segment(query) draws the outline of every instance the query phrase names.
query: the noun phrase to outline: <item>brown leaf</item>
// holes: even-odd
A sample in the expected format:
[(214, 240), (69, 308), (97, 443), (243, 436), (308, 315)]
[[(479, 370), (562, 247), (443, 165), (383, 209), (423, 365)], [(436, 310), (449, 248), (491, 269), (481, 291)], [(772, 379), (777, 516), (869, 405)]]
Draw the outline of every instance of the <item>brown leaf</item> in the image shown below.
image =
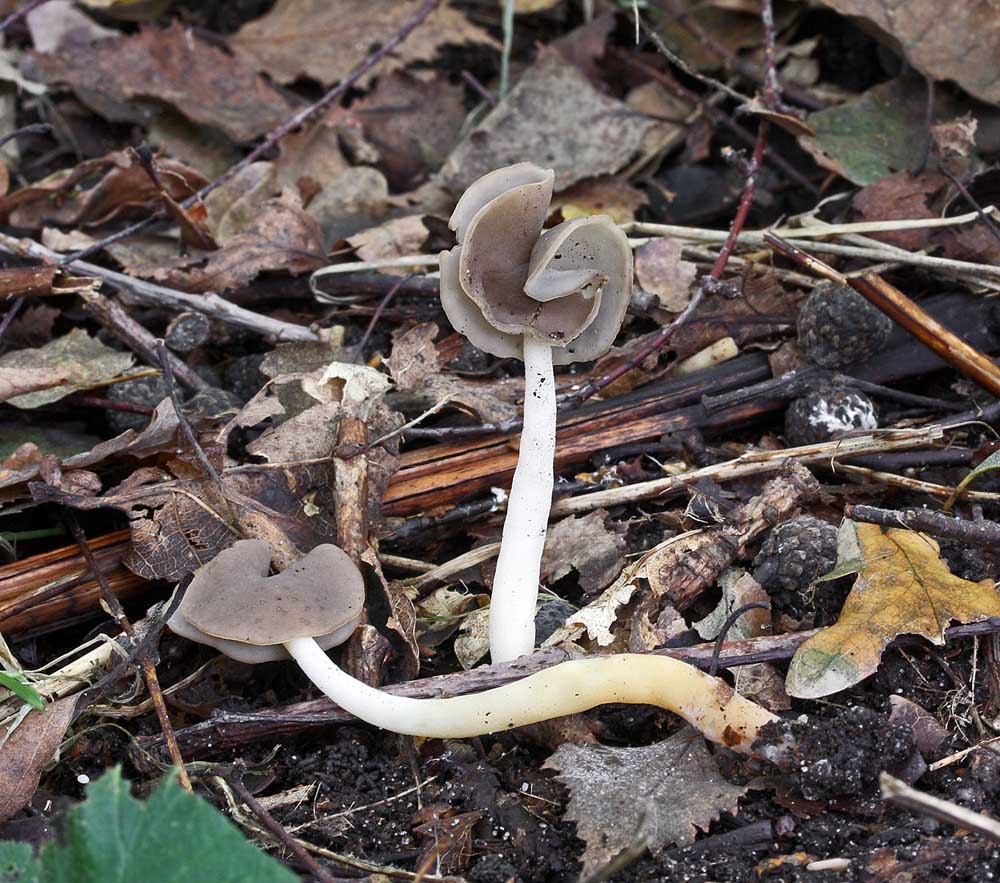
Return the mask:
[[(390, 220), (378, 226), (363, 230), (349, 237), (347, 241), (356, 251), (358, 258), (365, 261), (381, 260), (419, 253), (428, 237), (429, 232), (420, 215), (408, 215)], [(388, 268), (382, 271), (392, 274), (405, 275), (412, 271), (407, 269), (397, 268)]]
[(938, 0), (822, 0), (825, 4), (844, 15), (861, 17), (888, 34), (893, 47), (901, 49), (913, 67), (934, 80), (953, 80), (971, 94), (985, 101), (1000, 103), (1000, 81), (996, 61), (1000, 53), (1000, 19), (993, 4), (988, 2), (960, 2), (947, 5), (947, 15)]
[(203, 267), (167, 270), (157, 276), (173, 287), (195, 292), (220, 291), (246, 284), (264, 271), (284, 270), (295, 275), (316, 269), (325, 262), (324, 238), (319, 226), (301, 207), (301, 203), (294, 193), (287, 191), (279, 198), (265, 202), (257, 216), (242, 233), (235, 236), (220, 250), (211, 254)]
[(45, 766), (51, 761), (72, 721), (78, 697), (71, 696), (47, 705), (42, 711), (32, 710), (13, 731), (0, 749), (0, 821), (5, 821), (24, 807), (34, 794)]
[[(75, 46), (72, 52), (32, 53), (33, 61), (49, 83), (68, 83), (83, 94), (92, 93), (120, 104), (142, 98), (154, 98), (174, 106), (192, 121), (220, 129), (236, 141), (248, 141), (275, 128), (293, 114), (298, 105), (239, 59), (197, 37), (187, 28), (176, 23), (163, 30), (147, 27), (136, 34)], [(316, 36), (306, 31), (311, 44)]]
[[(21, 188), (0, 201), (0, 213), (9, 214), (11, 223), (19, 227), (38, 228), (46, 224), (79, 225), (97, 225), (116, 218), (143, 216), (160, 205), (160, 193), (148, 176), (126, 153), (113, 152), (103, 157), (82, 162), (72, 169), (61, 170), (34, 184)], [(158, 162), (167, 194), (175, 200), (183, 200), (208, 182), (202, 174), (179, 162), (163, 158)], [(90, 186), (85, 187), (93, 178), (97, 181)]]
[(569, 220), (596, 214), (607, 214), (617, 223), (621, 224), (634, 221), (636, 210), (647, 204), (648, 200), (644, 192), (630, 184), (625, 178), (617, 176), (606, 176), (582, 181), (563, 191), (554, 198), (551, 204), (553, 209), (559, 209), (564, 220)]
[(467, 116), (463, 88), (439, 74), (427, 82), (406, 72), (396, 71), (386, 76), (381, 75), (372, 93), (350, 108), (362, 122), (366, 136), (380, 154), (380, 165), (394, 190), (400, 191), (413, 189), (426, 178), (427, 174), (438, 169), (458, 141)]
[(557, 778), (569, 787), (571, 798), (564, 817), (577, 823), (577, 835), (587, 843), (582, 859), (585, 877), (637, 842), (646, 845), (655, 856), (671, 843), (689, 844), (724, 812), (735, 813), (747, 786), (733, 785), (723, 777), (703, 738), (689, 727), (662, 742), (640, 748), (612, 748), (569, 744), (561, 746), (543, 765), (559, 771)]
[(690, 288), (697, 274), (697, 265), (681, 259), (682, 246), (681, 241), (665, 237), (660, 237), (639, 247), (635, 255), (635, 271), (637, 280), (643, 289), (656, 295), (662, 308), (670, 312), (680, 312), (690, 300)]
[[(230, 46), (245, 63), (267, 73), (278, 83), (289, 83), (307, 76), (327, 86), (342, 79), (369, 55), (373, 44), (384, 43), (420, 8), (416, 0), (370, 0), (362, 4), (351, 0), (278, 0), (267, 14), (243, 26), (230, 40)], [(497, 42), (448, 3), (441, 3), (416, 30), (381, 63), (379, 72), (405, 66), (414, 61), (431, 61), (443, 44), (479, 43), (497, 46)]]
[(624, 555), (626, 548), (624, 529), (617, 525), (609, 529), (605, 524), (608, 514), (606, 510), (599, 509), (585, 515), (568, 517), (552, 526), (546, 536), (542, 561), (542, 579), (549, 583), (559, 580), (574, 570), (578, 573), (580, 586), (586, 595), (602, 590), (621, 573), (624, 566)]
[(76, 391), (84, 389), (121, 374), (130, 368), (134, 360), (132, 354), (111, 349), (79, 328), (74, 328), (67, 334), (36, 349), (10, 351), (0, 358), (0, 402), (6, 401), (19, 408), (35, 408), (59, 400)]
[(433, 342), (440, 331), (436, 323), (422, 323), (402, 333), (394, 339), (392, 352), (388, 361), (390, 373), (396, 382), (398, 388), (405, 391), (418, 389), (427, 377), (438, 372), (441, 366), (438, 352)]
[(578, 69), (566, 63), (557, 51), (543, 49), (535, 62), (522, 76), (515, 87), (454, 150), (441, 171), (447, 185), (458, 192), (488, 171), (517, 162), (530, 161), (555, 170), (557, 191), (583, 179), (617, 172), (638, 152), (652, 123), (622, 103), (597, 91)]
[[(936, 174), (925, 174), (915, 177), (909, 172), (904, 171), (888, 175), (859, 191), (852, 200), (852, 205), (866, 221), (933, 218), (938, 214), (927, 207), (927, 198), (943, 187), (948, 181), (944, 176)], [(886, 232), (874, 232), (867, 235), (871, 237), (910, 251), (916, 251), (927, 247), (931, 233), (931, 229), (912, 229)]]
[(990, 579), (974, 583), (952, 575), (940, 556), (938, 543), (925, 534), (890, 527), (884, 534), (879, 526), (844, 520), (838, 535), (838, 571), (850, 562), (860, 572), (836, 624), (819, 632), (799, 647), (789, 667), (786, 686), (790, 695), (802, 698), (818, 698), (847, 689), (875, 672), (885, 647), (899, 634), (921, 635), (936, 644), (944, 644), (943, 631), (951, 621), (972, 622), (1000, 614), (1000, 596)]

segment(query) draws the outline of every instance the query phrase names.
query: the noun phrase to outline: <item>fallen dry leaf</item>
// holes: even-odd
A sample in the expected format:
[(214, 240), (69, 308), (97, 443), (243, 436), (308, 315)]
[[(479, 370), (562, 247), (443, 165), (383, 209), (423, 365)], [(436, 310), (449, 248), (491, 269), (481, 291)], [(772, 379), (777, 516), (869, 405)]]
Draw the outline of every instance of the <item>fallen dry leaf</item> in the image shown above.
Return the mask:
[(59, 748), (72, 720), (78, 697), (71, 696), (47, 705), (43, 710), (33, 710), (19, 723), (0, 748), (0, 821), (5, 821), (23, 808), (31, 799), (37, 788), (42, 772)]
[(681, 241), (662, 236), (641, 246), (635, 252), (635, 267), (636, 279), (644, 290), (656, 295), (662, 308), (670, 312), (680, 312), (689, 303), (691, 286), (697, 274), (697, 265), (681, 258), (682, 246)]
[(948, 4), (947, 15), (938, 0), (822, 0), (825, 4), (845, 15), (861, 17), (888, 34), (893, 48), (901, 49), (912, 66), (933, 80), (953, 80), (971, 94), (985, 101), (1000, 103), (1000, 77), (996, 62), (1000, 52), (1000, 18), (994, 3), (975, 0)]
[(6, 401), (18, 408), (31, 409), (57, 401), (74, 392), (85, 389), (122, 374), (132, 366), (134, 359), (131, 353), (113, 350), (81, 329), (75, 328), (65, 335), (38, 348), (12, 351), (0, 357), (0, 401)]
[[(231, 47), (245, 63), (267, 73), (278, 83), (289, 83), (306, 76), (327, 85), (342, 79), (368, 56), (373, 44), (386, 41), (420, 8), (416, 0), (370, 0), (362, 4), (349, 0), (280, 0), (265, 15), (243, 26), (229, 41)], [(390, 67), (402, 67), (414, 61), (428, 61), (434, 58), (440, 47), (446, 44), (476, 43), (497, 46), (496, 40), (445, 1), (380, 65), (380, 72)]]
[(445, 181), (454, 191), (460, 191), (487, 172), (512, 163), (530, 161), (555, 170), (557, 191), (584, 179), (613, 173), (624, 167), (642, 146), (644, 137), (652, 122), (622, 103), (597, 91), (578, 69), (568, 64), (556, 50), (542, 49), (536, 61), (522, 76), (516, 85), (479, 125), (468, 134), (450, 155), (441, 172)]
[(399, 389), (407, 391), (419, 388), (427, 377), (437, 373), (441, 366), (439, 354), (434, 342), (440, 330), (436, 323), (423, 323), (405, 331), (394, 339), (392, 351), (388, 361), (389, 370)]
[(352, 107), (351, 111), (360, 119), (366, 136), (380, 155), (379, 165), (384, 171), (391, 186), (397, 191), (411, 190), (423, 181), (430, 172), (436, 171), (459, 140), (467, 115), (462, 87), (439, 75), (427, 82), (401, 70), (380, 77), (371, 93)]
[[(0, 213), (7, 215), (14, 226), (36, 230), (46, 224), (75, 225), (98, 225), (117, 218), (144, 216), (161, 204), (160, 193), (145, 171), (125, 153), (113, 152), (102, 157), (82, 162), (74, 168), (57, 171), (43, 180), (19, 189), (0, 201)], [(168, 196), (177, 201), (185, 199), (207, 183), (207, 179), (197, 171), (177, 161), (164, 159), (156, 163)], [(89, 186), (84, 186), (95, 178), (96, 182)]]
[[(852, 205), (866, 221), (932, 218), (938, 214), (927, 207), (927, 199), (946, 184), (948, 180), (941, 174), (923, 174), (916, 177), (907, 171), (901, 171), (887, 176), (859, 191), (852, 200)], [(917, 251), (927, 247), (932, 230), (928, 229), (913, 229), (870, 233), (870, 237), (910, 251)]]
[(302, 209), (300, 200), (292, 190), (286, 190), (280, 198), (267, 201), (244, 231), (233, 237), (226, 246), (211, 254), (203, 266), (186, 269), (170, 269), (155, 273), (154, 277), (173, 287), (192, 292), (220, 291), (246, 284), (262, 272), (280, 270), (296, 275), (316, 269), (325, 263), (324, 237), (316, 221)]
[(626, 546), (623, 527), (617, 525), (606, 527), (607, 510), (599, 509), (585, 515), (568, 517), (550, 527), (545, 540), (542, 562), (542, 579), (548, 583), (556, 581), (574, 571), (578, 572), (580, 588), (588, 595), (603, 589), (619, 576), (624, 566)]
[(673, 842), (684, 846), (694, 841), (699, 830), (704, 831), (724, 812), (735, 813), (746, 787), (729, 783), (722, 775), (703, 738), (694, 729), (687, 727), (658, 744), (635, 748), (609, 748), (602, 746), (562, 745), (545, 763), (543, 767), (558, 770), (557, 778), (569, 788), (571, 797), (564, 817), (577, 823), (577, 835), (587, 843), (582, 857), (585, 876), (609, 861), (624, 849), (643, 842), (654, 855)]
[[(236, 141), (247, 141), (272, 130), (285, 121), (299, 106), (239, 59), (198, 37), (188, 29), (176, 23), (165, 29), (147, 27), (132, 35), (74, 45), (72, 52), (32, 53), (33, 64), (49, 84), (67, 83), (85, 97), (92, 94), (123, 105), (132, 101), (131, 113), (147, 117), (149, 111), (141, 111), (135, 104), (135, 99), (150, 98), (171, 104), (192, 121), (217, 128)], [(308, 34), (311, 43), (316, 36)]]
[[(376, 227), (368, 228), (348, 237), (347, 241), (354, 248), (359, 259), (365, 261), (382, 260), (419, 253), (428, 237), (429, 232), (420, 215), (408, 215), (390, 220)], [(406, 275), (412, 271), (402, 268), (388, 268), (382, 272), (399, 275)]]
[(951, 621), (973, 622), (1000, 614), (1000, 596), (991, 580), (971, 582), (952, 575), (940, 555), (939, 544), (928, 535), (890, 527), (885, 533), (878, 526), (844, 520), (838, 535), (838, 571), (849, 562), (857, 562), (860, 572), (836, 624), (813, 636), (798, 649), (789, 667), (786, 685), (789, 695), (802, 698), (819, 698), (847, 689), (875, 672), (884, 649), (896, 636), (903, 634), (921, 635), (936, 644), (944, 644), (943, 631)]
[(647, 204), (648, 200), (645, 193), (632, 185), (624, 178), (617, 176), (607, 176), (582, 181), (563, 191), (553, 199), (551, 205), (553, 209), (559, 209), (564, 220), (570, 220), (596, 214), (607, 214), (617, 223), (621, 224), (634, 221), (636, 210)]

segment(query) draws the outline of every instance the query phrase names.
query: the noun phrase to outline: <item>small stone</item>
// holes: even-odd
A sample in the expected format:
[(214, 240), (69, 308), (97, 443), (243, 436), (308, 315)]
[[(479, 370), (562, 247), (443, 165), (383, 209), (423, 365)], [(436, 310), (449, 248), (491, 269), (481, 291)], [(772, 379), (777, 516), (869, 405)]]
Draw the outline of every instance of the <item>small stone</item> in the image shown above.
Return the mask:
[[(108, 388), (107, 397), (111, 400), (148, 408), (155, 408), (168, 394), (167, 387), (161, 375), (151, 375), (112, 385)], [(149, 422), (149, 417), (143, 414), (107, 409), (106, 419), (110, 429), (117, 435), (129, 429), (143, 429)]]
[(794, 446), (814, 444), (830, 440), (844, 433), (859, 430), (875, 430), (878, 424), (874, 403), (868, 396), (855, 390), (839, 387), (825, 387), (793, 401), (785, 412), (785, 437), (788, 444)]
[(168, 347), (176, 352), (187, 353), (205, 344), (209, 337), (211, 326), (209, 319), (204, 314), (193, 312), (183, 312), (174, 318), (167, 327), (164, 337), (165, 342)]
[(890, 319), (849, 286), (827, 282), (819, 284), (800, 309), (798, 321), (798, 343), (801, 351), (808, 360), (822, 367), (838, 369), (870, 358), (878, 353), (889, 338), (894, 324)]
[(535, 617), (536, 639), (536, 646), (539, 646), (559, 628), (563, 625), (568, 617), (576, 612), (577, 608), (568, 602), (561, 599), (542, 601), (538, 608)]

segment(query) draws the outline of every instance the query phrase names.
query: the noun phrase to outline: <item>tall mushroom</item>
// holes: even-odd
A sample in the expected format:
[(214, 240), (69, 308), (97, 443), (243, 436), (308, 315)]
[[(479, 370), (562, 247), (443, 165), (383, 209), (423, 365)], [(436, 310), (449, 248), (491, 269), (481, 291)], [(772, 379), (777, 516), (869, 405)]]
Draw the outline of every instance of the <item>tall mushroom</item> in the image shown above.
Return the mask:
[(267, 577), (270, 549), (262, 540), (241, 540), (199, 569), (168, 625), (174, 632), (212, 646), (243, 662), (264, 662), (292, 656), (310, 680), (336, 704), (362, 720), (393, 732), (436, 738), (462, 738), (491, 733), (578, 712), (606, 703), (655, 704), (681, 715), (712, 740), (746, 753), (763, 725), (777, 718), (764, 708), (733, 692), (727, 684), (673, 658), (626, 654), (568, 661), (504, 686), (469, 695), (435, 699), (409, 699), (367, 686), (339, 669), (323, 650), (345, 641), (360, 618), (363, 607), (363, 578), (349, 557), (335, 546), (320, 546), (276, 576)]
[(490, 607), (490, 648), (493, 661), (506, 661), (531, 652), (534, 646), (534, 619), (541, 560), (552, 496), (556, 417), (556, 399), (553, 366), (594, 359), (607, 352), (619, 331), (629, 301), (632, 282), (632, 256), (627, 238), (609, 217), (601, 215), (566, 221), (542, 233), (553, 190), (554, 173), (527, 162), (490, 172), (472, 184), (461, 197), (449, 222), (460, 244), (441, 254), (441, 303), (453, 327), (481, 349), (498, 356), (523, 358), (525, 366), (524, 420), (518, 459), (507, 508)]

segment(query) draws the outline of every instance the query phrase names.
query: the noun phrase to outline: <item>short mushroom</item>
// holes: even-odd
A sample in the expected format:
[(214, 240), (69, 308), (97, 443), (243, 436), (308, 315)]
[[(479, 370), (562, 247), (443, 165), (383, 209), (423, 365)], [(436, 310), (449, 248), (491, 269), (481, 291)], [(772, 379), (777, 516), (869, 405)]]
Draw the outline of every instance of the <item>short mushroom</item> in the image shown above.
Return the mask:
[(310, 680), (335, 703), (363, 721), (397, 733), (434, 738), (463, 738), (492, 733), (578, 712), (606, 703), (654, 704), (679, 714), (712, 740), (746, 753), (763, 725), (777, 719), (772, 713), (736, 693), (726, 684), (681, 661), (662, 656), (626, 654), (568, 661), (504, 686), (469, 695), (447, 698), (420, 699), (398, 696), (363, 684), (334, 665), (323, 649), (345, 641), (360, 619), (363, 606), (363, 580), (349, 556), (333, 545), (320, 546), (276, 576), (266, 576), (271, 551), (263, 540), (241, 540), (199, 569), (168, 625), (178, 634), (212, 646), (243, 662), (262, 662), (292, 656)]
[(487, 174), (472, 184), (461, 197), (449, 222), (460, 244), (441, 254), (441, 301), (452, 326), (481, 349), (498, 356), (522, 358), (525, 364), (524, 418), (518, 462), (512, 484), (494, 582), (490, 613), (490, 648), (493, 661), (506, 661), (531, 652), (534, 646), (534, 616), (542, 554), (552, 496), (556, 417), (556, 399), (553, 366), (592, 360), (607, 352), (617, 335), (631, 297), (632, 257), (628, 239), (610, 217), (599, 215), (566, 221), (542, 233), (553, 190), (554, 172), (522, 162)]

